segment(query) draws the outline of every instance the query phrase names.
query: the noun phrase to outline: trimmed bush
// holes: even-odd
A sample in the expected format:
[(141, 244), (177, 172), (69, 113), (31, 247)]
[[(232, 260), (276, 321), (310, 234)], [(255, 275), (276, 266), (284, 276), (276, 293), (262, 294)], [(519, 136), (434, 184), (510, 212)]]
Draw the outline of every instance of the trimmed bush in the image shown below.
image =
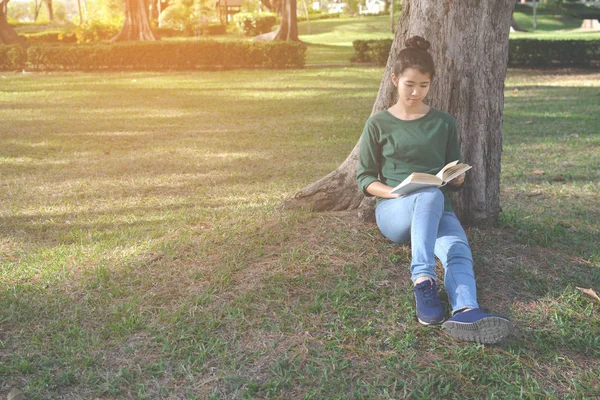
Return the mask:
[(25, 34), (24, 36), (28, 44), (34, 45), (41, 44), (71, 43), (77, 43), (77, 38), (74, 32), (67, 33), (49, 32), (41, 32), (43, 33)]
[(118, 34), (121, 28), (120, 26), (113, 24), (96, 21), (87, 21), (75, 28), (75, 33), (78, 43), (88, 43), (109, 40)]
[[(564, 65), (577, 66), (590, 66), (600, 61), (600, 41), (586, 40), (548, 40), (526, 39), (510, 39), (509, 44), (509, 56), (508, 65), (513, 66), (530, 66), (539, 67)], [(362, 62), (372, 62), (382, 65), (386, 64), (393, 40), (358, 40), (353, 42), (355, 53), (351, 61)]]
[(30, 46), (26, 53), (26, 63), (20, 58), (22, 53), (15, 53), (14, 46), (0, 46), (0, 68), (11, 70), (25, 67), (31, 70), (72, 70), (87, 71), (116, 69), (121, 70), (219, 69), (250, 68), (298, 68), (304, 66), (306, 47), (303, 43), (289, 42), (267, 42), (233, 41), (223, 42), (211, 40), (181, 42), (126, 42), (111, 44), (79, 45), (58, 45)]
[(561, 65), (589, 66), (596, 62), (600, 61), (600, 41), (586, 40), (547, 40), (525, 39), (512, 39), (509, 43), (509, 65), (514, 66), (533, 66), (537, 67)]
[(26, 50), (22, 46), (18, 45), (0, 45), (0, 70), (20, 70), (24, 68), (26, 63), (27, 57)]
[(209, 25), (199, 26), (193, 30), (191, 29), (180, 30), (169, 28), (153, 28), (153, 32), (161, 38), (184, 37), (202, 36), (206, 35), (210, 36), (215, 35), (225, 35), (227, 32), (227, 25), (221, 24), (207, 24)]
[(389, 39), (383, 39), (381, 40), (357, 40), (353, 42), (355, 53), (351, 60), (354, 62), (374, 62), (380, 65), (384, 65), (387, 61), (391, 48), (393, 40)]
[(270, 32), (277, 23), (277, 15), (273, 13), (262, 13), (258, 14), (248, 13), (239, 13), (234, 15), (234, 21), (242, 33), (246, 36), (256, 36), (261, 34)]

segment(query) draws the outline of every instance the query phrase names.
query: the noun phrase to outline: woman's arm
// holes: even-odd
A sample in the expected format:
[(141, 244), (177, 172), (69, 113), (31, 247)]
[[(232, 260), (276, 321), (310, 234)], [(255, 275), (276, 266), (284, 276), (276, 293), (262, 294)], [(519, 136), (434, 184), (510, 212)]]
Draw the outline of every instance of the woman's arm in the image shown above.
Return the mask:
[(402, 195), (390, 193), (393, 188), (378, 181), (377, 181), (370, 184), (366, 189), (368, 193), (374, 196), (382, 198), (388, 198), (388, 199), (400, 197)]

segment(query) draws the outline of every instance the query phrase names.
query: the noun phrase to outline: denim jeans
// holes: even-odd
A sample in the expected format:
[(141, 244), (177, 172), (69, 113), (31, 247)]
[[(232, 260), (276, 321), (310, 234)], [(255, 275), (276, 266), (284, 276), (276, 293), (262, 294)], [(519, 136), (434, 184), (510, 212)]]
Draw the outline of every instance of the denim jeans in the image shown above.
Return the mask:
[(398, 198), (383, 201), (378, 204), (376, 210), (377, 225), (384, 236), (396, 243), (406, 243), (410, 241), (412, 254), (411, 275), (413, 282), (420, 277), (428, 277), (436, 280), (435, 267), (435, 256), (437, 256), (444, 267), (444, 284), (453, 313), (465, 308), (478, 308), (472, 256), (466, 235), (458, 219), (454, 213), (444, 211), (444, 195), (438, 188), (426, 188)]

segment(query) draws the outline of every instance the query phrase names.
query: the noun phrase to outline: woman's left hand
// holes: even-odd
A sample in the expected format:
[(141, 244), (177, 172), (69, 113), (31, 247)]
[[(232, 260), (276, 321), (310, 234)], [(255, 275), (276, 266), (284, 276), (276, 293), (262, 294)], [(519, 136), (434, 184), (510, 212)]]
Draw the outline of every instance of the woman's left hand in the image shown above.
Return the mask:
[(465, 178), (465, 174), (463, 173), (455, 178), (449, 182), (447, 184), (453, 187), (461, 187), (464, 182)]

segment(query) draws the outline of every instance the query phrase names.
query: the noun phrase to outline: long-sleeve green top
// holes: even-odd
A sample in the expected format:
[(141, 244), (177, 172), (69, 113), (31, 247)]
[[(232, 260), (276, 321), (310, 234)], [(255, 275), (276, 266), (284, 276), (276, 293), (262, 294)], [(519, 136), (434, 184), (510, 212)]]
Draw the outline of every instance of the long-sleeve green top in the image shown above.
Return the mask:
[[(357, 176), (357, 182), (360, 190), (367, 196), (372, 196), (366, 190), (371, 183), (378, 181), (394, 188), (413, 172), (420, 172), (436, 174), (448, 163), (455, 160), (461, 160), (460, 145), (455, 119), (451, 115), (431, 107), (427, 114), (420, 118), (413, 120), (402, 120), (395, 117), (388, 111), (384, 110), (374, 115), (367, 120), (361, 137)], [(453, 211), (446, 186), (442, 190), (445, 200), (445, 211)], [(386, 199), (377, 198), (381, 201)]]

